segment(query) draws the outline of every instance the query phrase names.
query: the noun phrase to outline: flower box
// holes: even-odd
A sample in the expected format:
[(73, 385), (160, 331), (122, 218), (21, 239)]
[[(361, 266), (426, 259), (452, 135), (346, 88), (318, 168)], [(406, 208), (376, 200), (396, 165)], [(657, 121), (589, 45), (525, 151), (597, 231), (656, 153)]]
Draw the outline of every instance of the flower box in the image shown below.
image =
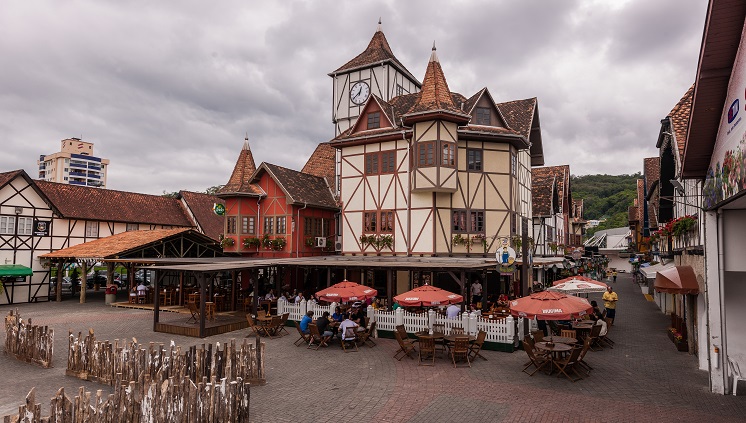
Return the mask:
[(676, 341), (674, 342), (678, 351), (683, 352), (688, 352), (688, 344), (686, 340), (679, 340), (681, 341)]

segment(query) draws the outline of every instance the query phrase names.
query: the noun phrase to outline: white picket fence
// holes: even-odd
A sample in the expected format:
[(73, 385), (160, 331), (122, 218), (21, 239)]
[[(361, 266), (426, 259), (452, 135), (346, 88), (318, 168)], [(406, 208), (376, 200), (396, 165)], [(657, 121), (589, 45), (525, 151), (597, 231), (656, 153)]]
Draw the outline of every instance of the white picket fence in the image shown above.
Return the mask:
[[(410, 313), (401, 308), (394, 311), (387, 311), (375, 310), (372, 306), (368, 306), (367, 315), (371, 322), (376, 321), (377, 330), (394, 331), (396, 326), (403, 325), (408, 333), (431, 330), (435, 323), (444, 325), (446, 334), (450, 334), (454, 327), (462, 327), (465, 333), (476, 335), (480, 329), (487, 332), (486, 342), (517, 345), (518, 335), (525, 324), (529, 324), (528, 320), (520, 318), (517, 321), (511, 316), (495, 321), (484, 319), (479, 312), (470, 312), (461, 313), (456, 319), (449, 319), (430, 310), (426, 313)], [(313, 300), (304, 300), (297, 304), (290, 303), (280, 298), (277, 306), (278, 314), (290, 313), (289, 319), (297, 321), (301, 320), (308, 310), (314, 310), (314, 316), (319, 316), (325, 311), (329, 311), (332, 315), (337, 305), (333, 303), (328, 306), (321, 306)]]

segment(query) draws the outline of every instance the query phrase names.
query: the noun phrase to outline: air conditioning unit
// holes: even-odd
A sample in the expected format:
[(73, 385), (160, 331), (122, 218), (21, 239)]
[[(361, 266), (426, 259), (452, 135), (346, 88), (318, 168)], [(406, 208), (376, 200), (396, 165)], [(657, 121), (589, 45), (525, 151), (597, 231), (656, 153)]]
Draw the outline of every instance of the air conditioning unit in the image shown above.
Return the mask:
[(326, 237), (316, 237), (315, 239), (316, 241), (315, 246), (319, 248), (323, 248), (326, 247), (326, 243), (327, 239)]
[(335, 251), (337, 252), (341, 252), (342, 250), (342, 239), (341, 237), (337, 237), (335, 243)]

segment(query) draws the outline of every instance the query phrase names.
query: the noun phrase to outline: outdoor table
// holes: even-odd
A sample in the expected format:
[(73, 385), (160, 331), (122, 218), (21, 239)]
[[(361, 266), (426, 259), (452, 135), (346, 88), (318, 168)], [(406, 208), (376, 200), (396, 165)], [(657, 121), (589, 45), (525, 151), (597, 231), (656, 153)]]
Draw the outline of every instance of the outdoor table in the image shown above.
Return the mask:
[(572, 346), (562, 343), (555, 343), (551, 345), (547, 342), (542, 341), (535, 344), (536, 348), (543, 351), (547, 351), (551, 353), (550, 374), (553, 372), (553, 368), (556, 361), (559, 355), (572, 350)]
[(415, 333), (415, 336), (420, 337), (427, 336), (432, 337), (437, 340), (445, 338), (445, 334), (443, 332), (439, 332), (435, 331), (432, 334), (428, 332), (430, 331), (421, 331)]
[(188, 302), (192, 302), (195, 303), (199, 302), (199, 298), (200, 294), (198, 293), (191, 293), (189, 294), (188, 295)]
[(543, 339), (549, 342), (551, 342), (571, 345), (576, 343), (577, 339), (575, 338), (559, 336), (551, 335), (549, 336), (543, 338)]
[(215, 320), (215, 303), (213, 302), (205, 302), (205, 315), (208, 320)]
[(446, 337), (445, 335), (444, 340), (450, 343), (455, 343), (456, 337), (468, 337), (470, 343), (472, 343), (476, 341), (476, 336), (463, 334), (452, 334), (447, 336)]
[(577, 331), (580, 339), (585, 339), (590, 332), (593, 327), (595, 323), (592, 320), (587, 322), (573, 323), (572, 328)]

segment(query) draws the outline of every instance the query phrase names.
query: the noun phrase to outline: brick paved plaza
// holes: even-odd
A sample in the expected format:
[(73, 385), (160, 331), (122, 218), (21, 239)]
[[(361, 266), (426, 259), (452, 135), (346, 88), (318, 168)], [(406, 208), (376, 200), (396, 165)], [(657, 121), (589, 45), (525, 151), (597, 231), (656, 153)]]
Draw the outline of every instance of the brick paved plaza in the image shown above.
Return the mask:
[[(589, 353), (586, 359), (594, 368), (590, 377), (575, 383), (540, 373), (530, 377), (521, 371), (526, 353), (483, 352), (488, 361), (479, 360), (470, 368), (454, 368), (445, 359), (437, 359), (435, 367), (418, 367), (415, 360), (394, 361), (395, 340), (379, 339), (375, 348), (362, 347), (359, 353), (343, 353), (338, 344), (316, 351), (294, 346), (297, 335), (265, 340), (267, 385), (253, 388), (251, 394), (252, 421), (273, 422), (324, 421), (405, 421), (416, 422), (451, 421), (746, 421), (746, 397), (721, 396), (708, 393), (707, 375), (697, 369), (697, 358), (677, 351), (665, 334), (669, 319), (642, 295), (628, 274), (622, 274), (614, 285), (620, 296), (617, 319), (609, 336), (616, 341), (616, 348)], [(174, 342), (182, 346), (240, 338), (249, 332), (242, 331), (201, 340), (152, 332), (152, 313), (145, 311), (107, 307), (103, 303), (103, 295), (90, 294), (91, 302), (81, 305), (69, 299), (60, 303), (25, 304), (17, 306), (23, 318), (32, 318), (34, 323), (52, 326), (56, 332), (54, 368), (44, 369), (2, 356), (0, 363), (4, 382), (0, 390), (0, 415), (14, 413), (31, 387), (37, 387), (37, 399), (48, 398), (61, 386), (73, 394), (81, 385), (92, 391), (109, 387), (65, 376), (68, 327), (77, 332), (93, 327), (98, 339), (128, 339), (135, 336), (139, 342)], [(46, 413), (48, 402), (44, 399), (42, 406)], [(7, 315), (8, 306), (0, 310)]]

